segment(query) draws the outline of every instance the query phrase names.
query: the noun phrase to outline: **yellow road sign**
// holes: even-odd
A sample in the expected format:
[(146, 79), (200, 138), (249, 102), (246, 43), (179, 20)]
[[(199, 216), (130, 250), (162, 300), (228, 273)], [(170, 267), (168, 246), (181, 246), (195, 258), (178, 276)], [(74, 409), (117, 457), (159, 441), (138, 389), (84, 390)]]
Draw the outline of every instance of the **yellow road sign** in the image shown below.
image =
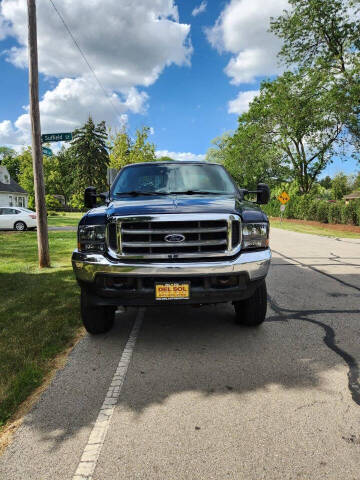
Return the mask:
[(278, 196), (278, 200), (284, 205), (290, 200), (290, 196), (288, 195), (286, 191), (284, 191)]

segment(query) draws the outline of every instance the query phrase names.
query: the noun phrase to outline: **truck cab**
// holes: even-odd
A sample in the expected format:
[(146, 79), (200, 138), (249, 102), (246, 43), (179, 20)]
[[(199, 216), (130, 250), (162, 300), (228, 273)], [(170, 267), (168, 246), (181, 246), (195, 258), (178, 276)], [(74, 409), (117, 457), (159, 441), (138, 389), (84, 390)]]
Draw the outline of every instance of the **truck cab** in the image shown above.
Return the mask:
[[(231, 302), (234, 307), (234, 320), (241, 325), (258, 326), (265, 320), (267, 299), (265, 278), (268, 272), (271, 256), (269, 245), (269, 220), (259, 205), (268, 202), (270, 193), (266, 184), (259, 184), (255, 192), (239, 189), (223, 166), (206, 162), (149, 162), (128, 165), (119, 172), (112, 185), (108, 195), (101, 195), (105, 205), (97, 206), (99, 196), (93, 187), (85, 189), (85, 205), (91, 209), (80, 220), (78, 228), (78, 247), (72, 254), (72, 264), (81, 292), (81, 314), (85, 328), (92, 334), (104, 333), (112, 327), (118, 306), (199, 305)], [(256, 202), (245, 201), (248, 192), (256, 195)]]

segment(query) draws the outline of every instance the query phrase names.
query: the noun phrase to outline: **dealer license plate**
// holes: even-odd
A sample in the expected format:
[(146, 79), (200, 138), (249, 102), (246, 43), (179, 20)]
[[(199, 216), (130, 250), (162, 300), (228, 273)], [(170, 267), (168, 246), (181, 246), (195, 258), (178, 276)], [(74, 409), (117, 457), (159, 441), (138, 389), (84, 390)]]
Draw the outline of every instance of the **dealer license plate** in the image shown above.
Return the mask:
[(155, 287), (155, 294), (156, 300), (173, 300), (190, 299), (190, 283), (157, 283)]

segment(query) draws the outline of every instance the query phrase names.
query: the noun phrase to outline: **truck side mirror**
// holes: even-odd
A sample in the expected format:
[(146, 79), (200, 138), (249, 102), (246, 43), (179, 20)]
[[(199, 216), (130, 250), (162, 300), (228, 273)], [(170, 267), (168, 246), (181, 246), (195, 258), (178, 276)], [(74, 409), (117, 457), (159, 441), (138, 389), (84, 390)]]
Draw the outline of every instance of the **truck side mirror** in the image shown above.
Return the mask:
[(96, 188), (94, 187), (87, 187), (84, 192), (84, 201), (85, 207), (92, 209), (92, 208), (96, 207)]
[(266, 204), (269, 202), (270, 198), (270, 189), (268, 185), (263, 183), (259, 183), (257, 186), (257, 198), (256, 203), (259, 204)]

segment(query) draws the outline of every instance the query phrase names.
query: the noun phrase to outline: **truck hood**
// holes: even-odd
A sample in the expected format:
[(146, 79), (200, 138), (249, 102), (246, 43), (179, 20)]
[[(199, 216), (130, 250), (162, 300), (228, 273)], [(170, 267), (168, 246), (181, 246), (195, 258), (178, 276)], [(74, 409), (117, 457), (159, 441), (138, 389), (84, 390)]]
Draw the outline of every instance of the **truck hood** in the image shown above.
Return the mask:
[(105, 219), (99, 222), (99, 216), (122, 216), (139, 215), (174, 214), (199, 213), (231, 213), (240, 215), (244, 221), (250, 222), (254, 221), (267, 221), (267, 217), (258, 206), (250, 202), (242, 201), (237, 197), (232, 195), (170, 195), (166, 196), (160, 195), (158, 196), (147, 196), (125, 197), (119, 200), (113, 201), (106, 207), (95, 208), (89, 212), (84, 219), (84, 223), (88, 224), (103, 223)]

